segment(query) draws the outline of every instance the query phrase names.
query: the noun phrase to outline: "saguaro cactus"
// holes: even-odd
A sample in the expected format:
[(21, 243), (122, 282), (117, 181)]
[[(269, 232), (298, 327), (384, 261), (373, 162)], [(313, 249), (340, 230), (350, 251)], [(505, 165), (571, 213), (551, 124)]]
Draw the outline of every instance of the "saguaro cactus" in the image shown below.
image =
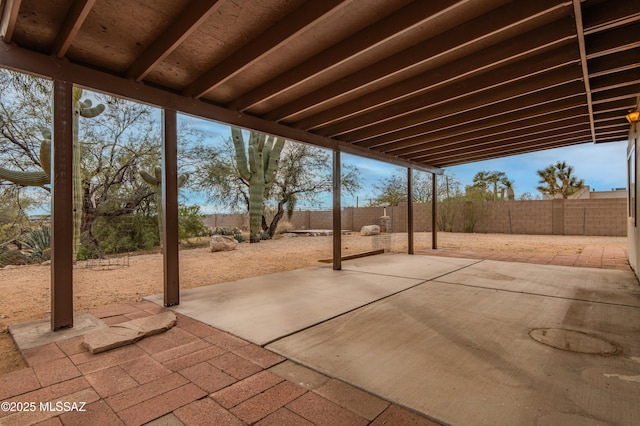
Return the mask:
[(50, 176), (51, 134), (49, 130), (42, 131), (43, 139), (40, 146), (39, 157), (41, 170), (28, 172), (20, 171), (15, 171), (1, 167), (0, 168), (0, 179), (9, 181), (21, 186), (43, 186), (50, 183)]
[[(92, 107), (92, 100), (81, 101), (82, 89), (74, 86), (73, 91), (73, 174), (73, 218), (74, 222), (73, 241), (73, 256), (75, 260), (80, 244), (81, 224), (83, 208), (83, 192), (81, 170), (81, 161), (82, 149), (81, 144), (78, 140), (78, 117), (92, 118), (102, 113), (106, 109), (102, 103)], [(11, 170), (0, 167), (0, 178), (22, 186), (43, 186), (51, 183), (51, 167), (50, 163), (51, 147), (51, 134), (50, 130), (44, 130), (42, 134), (44, 139), (40, 147), (40, 161), (41, 171), (24, 172)]]
[(251, 131), (246, 154), (245, 145), (241, 129), (232, 127), (232, 138), (235, 150), (236, 165), (242, 179), (249, 184), (249, 204), (250, 238), (251, 243), (259, 242), (262, 224), (262, 216), (264, 208), (264, 195), (274, 180), (278, 170), (280, 155), (286, 140)]
[[(158, 225), (160, 240), (162, 244), (162, 206), (163, 202), (162, 195), (162, 168), (158, 166), (154, 168), (154, 175), (142, 170), (139, 174), (146, 183), (150, 185), (155, 195), (157, 211)], [(188, 180), (189, 174), (178, 174), (178, 188), (182, 187), (186, 182)]]

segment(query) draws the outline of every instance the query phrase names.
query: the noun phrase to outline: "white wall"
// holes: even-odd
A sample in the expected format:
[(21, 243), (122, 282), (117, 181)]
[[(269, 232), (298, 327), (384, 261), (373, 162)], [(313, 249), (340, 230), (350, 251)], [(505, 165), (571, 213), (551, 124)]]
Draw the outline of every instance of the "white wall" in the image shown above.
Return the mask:
[[(638, 144), (638, 137), (640, 133), (640, 122), (635, 125), (630, 127), (628, 142), (627, 155), (628, 159), (627, 163), (628, 169), (628, 184), (630, 187), (628, 202), (629, 202), (629, 212), (635, 207), (635, 217), (628, 217), (628, 250), (629, 262), (638, 277), (640, 278), (638, 266), (640, 263), (640, 225), (638, 194), (640, 194), (640, 185), (637, 178), (640, 177), (640, 162), (638, 156), (638, 151), (640, 147)], [(632, 196), (634, 190), (636, 196)], [(635, 166), (635, 170), (631, 169)], [(632, 176), (633, 172), (636, 176)]]

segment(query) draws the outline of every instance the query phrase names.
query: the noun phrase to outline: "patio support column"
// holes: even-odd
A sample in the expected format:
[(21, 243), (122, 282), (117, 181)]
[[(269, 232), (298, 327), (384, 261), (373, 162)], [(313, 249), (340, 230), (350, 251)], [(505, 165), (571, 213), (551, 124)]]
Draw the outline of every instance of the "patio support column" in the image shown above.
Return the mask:
[(178, 199), (177, 166), (177, 114), (175, 110), (164, 109), (163, 113), (162, 178), (162, 223), (164, 271), (164, 306), (179, 305), (179, 275), (178, 252)]
[(73, 84), (65, 81), (54, 80), (53, 95), (53, 139), (51, 157), (51, 230), (51, 327), (53, 331), (73, 327), (73, 204), (73, 97)]
[(341, 188), (341, 160), (340, 151), (334, 149), (333, 154), (333, 270), (341, 270)]
[(433, 250), (437, 249), (437, 177), (435, 173), (432, 173), (432, 248)]
[(407, 171), (407, 220), (408, 250), (408, 254), (414, 254), (414, 238), (413, 231), (414, 233), (413, 218), (413, 206), (412, 183), (412, 168), (408, 168)]

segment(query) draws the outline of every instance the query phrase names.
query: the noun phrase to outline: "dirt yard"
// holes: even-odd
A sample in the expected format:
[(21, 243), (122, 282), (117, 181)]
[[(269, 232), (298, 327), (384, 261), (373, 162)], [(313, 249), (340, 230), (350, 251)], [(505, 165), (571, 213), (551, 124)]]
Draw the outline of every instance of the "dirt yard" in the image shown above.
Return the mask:
[[(207, 247), (186, 248), (180, 251), (180, 274), (181, 288), (185, 289), (231, 281), (266, 274), (319, 265), (318, 260), (330, 258), (332, 253), (332, 237), (328, 236), (283, 238), (254, 244), (240, 244), (235, 251), (210, 253)], [(163, 261), (160, 253), (131, 256), (127, 267), (98, 268), (80, 264), (74, 269), (74, 309), (78, 311), (104, 306), (139, 301), (145, 296), (163, 292)], [(8, 332), (9, 324), (48, 317), (50, 310), (50, 266), (22, 266), (0, 269), (0, 373), (22, 368), (24, 363)], [(550, 254), (578, 254), (589, 244), (611, 244), (626, 248), (626, 237), (537, 236), (531, 235), (476, 234), (438, 233), (438, 249), (453, 250), (527, 252)], [(379, 248), (391, 247), (393, 251), (406, 251), (406, 234), (393, 234), (388, 240), (383, 237), (362, 237), (358, 235), (342, 236), (343, 255)], [(415, 248), (430, 248), (431, 233), (415, 234)]]

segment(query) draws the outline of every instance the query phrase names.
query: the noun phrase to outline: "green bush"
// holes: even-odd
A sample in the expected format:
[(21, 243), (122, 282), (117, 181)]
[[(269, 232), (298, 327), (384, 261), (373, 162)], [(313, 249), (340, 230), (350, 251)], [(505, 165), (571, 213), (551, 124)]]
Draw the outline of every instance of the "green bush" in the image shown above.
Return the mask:
[(202, 221), (202, 216), (200, 213), (200, 206), (195, 205), (193, 206), (179, 206), (178, 211), (178, 219), (179, 223), (178, 230), (178, 235), (179, 241), (184, 241), (192, 237), (208, 236), (209, 231)]
[(101, 217), (97, 218), (93, 225), (92, 230), (93, 236), (97, 242), (97, 246), (92, 245), (91, 242), (84, 238), (83, 243), (84, 248), (83, 253), (87, 253), (90, 257), (98, 257), (104, 254), (112, 254), (140, 250), (148, 250), (160, 244), (157, 222), (156, 217), (139, 214), (133, 214), (114, 217)]

